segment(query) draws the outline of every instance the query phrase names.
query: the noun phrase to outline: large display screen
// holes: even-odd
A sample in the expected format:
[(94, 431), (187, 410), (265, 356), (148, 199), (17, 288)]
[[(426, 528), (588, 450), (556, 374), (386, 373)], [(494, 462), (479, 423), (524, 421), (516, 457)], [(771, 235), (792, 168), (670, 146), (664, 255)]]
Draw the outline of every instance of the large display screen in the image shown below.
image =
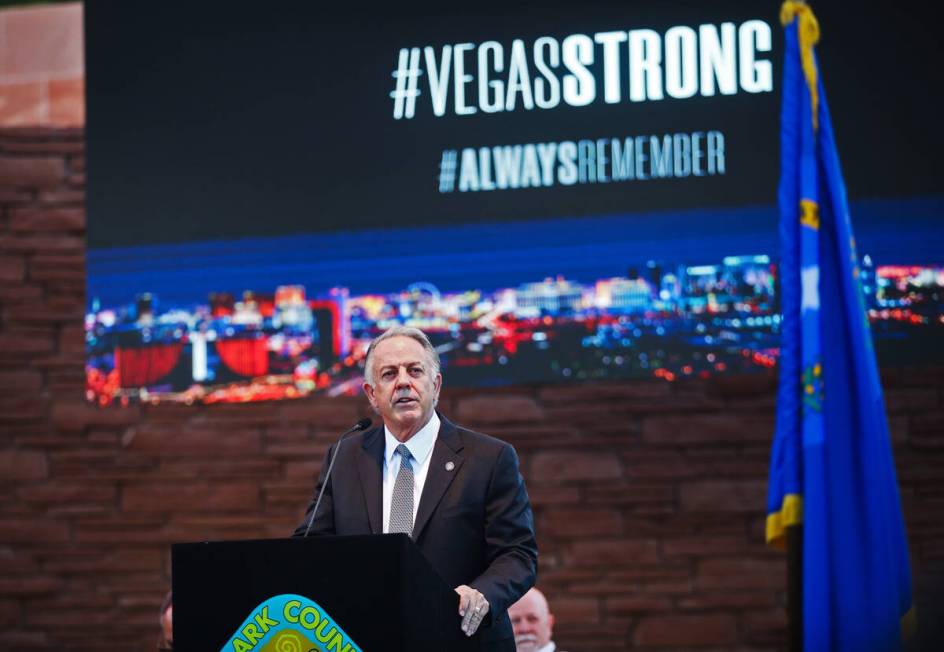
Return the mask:
[[(360, 390), (366, 344), (396, 323), (426, 330), (441, 354), (447, 385), (477, 386), (651, 377), (667, 380), (763, 370), (776, 364), (779, 339), (776, 194), (779, 166), (779, 113), (782, 36), (777, 3), (555, 3), (527, 8), (480, 4), (408, 10), (402, 6), (346, 12), (305, 5), (166, 4), (147, 6), (91, 0), (86, 5), (88, 122), (87, 394), (90, 401), (215, 403), (353, 393)], [(883, 365), (924, 361), (944, 350), (944, 195), (939, 178), (939, 48), (928, 18), (892, 6), (875, 15), (817, 6), (824, 37), (818, 51), (849, 191), (870, 318)]]

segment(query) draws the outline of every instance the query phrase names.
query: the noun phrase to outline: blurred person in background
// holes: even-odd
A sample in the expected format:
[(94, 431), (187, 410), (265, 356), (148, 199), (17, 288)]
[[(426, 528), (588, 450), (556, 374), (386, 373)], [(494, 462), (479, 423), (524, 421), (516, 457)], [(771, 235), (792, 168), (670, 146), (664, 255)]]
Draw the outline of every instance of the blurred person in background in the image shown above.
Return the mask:
[(562, 652), (551, 639), (553, 634), (554, 616), (549, 610), (548, 602), (542, 592), (536, 588), (531, 588), (520, 600), (512, 605), (508, 611), (511, 620), (514, 633), (517, 652)]
[(173, 650), (173, 636), (172, 613), (173, 609), (172, 602), (172, 592), (169, 591), (165, 597), (162, 603), (159, 614), (159, 623), (161, 630), (161, 634), (158, 640), (157, 647), (158, 652), (165, 652)]

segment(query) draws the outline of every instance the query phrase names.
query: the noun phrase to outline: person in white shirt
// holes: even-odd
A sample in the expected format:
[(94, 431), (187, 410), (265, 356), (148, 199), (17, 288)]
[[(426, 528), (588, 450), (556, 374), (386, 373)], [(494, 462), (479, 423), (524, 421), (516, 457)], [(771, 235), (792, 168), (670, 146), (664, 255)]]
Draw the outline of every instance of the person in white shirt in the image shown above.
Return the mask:
[(557, 649), (555, 644), (551, 639), (553, 634), (554, 616), (550, 611), (548, 603), (542, 592), (536, 588), (531, 588), (526, 594), (508, 609), (514, 633), (517, 652), (553, 652)]
[[(352, 535), (402, 533), (409, 535), (437, 573), (457, 592), (457, 608), (463, 634), (478, 637), (480, 652), (515, 652), (514, 633), (506, 609), (534, 584), (538, 554), (531, 508), (514, 448), (504, 441), (455, 425), (435, 409), (442, 383), (438, 353), (425, 334), (415, 328), (396, 326), (377, 337), (367, 350), (363, 388), (372, 407), (382, 418), (383, 424), (345, 439), (329, 449), (307, 511), (293, 536)], [(337, 471), (327, 480), (326, 470), (337, 454)], [(319, 511), (314, 510), (323, 497)]]

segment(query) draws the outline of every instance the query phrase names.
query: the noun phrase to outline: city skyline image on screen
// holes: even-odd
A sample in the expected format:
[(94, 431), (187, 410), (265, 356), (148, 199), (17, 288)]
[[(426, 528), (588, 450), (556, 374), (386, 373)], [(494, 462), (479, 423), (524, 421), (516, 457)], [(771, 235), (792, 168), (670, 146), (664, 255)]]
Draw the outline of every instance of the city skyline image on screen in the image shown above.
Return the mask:
[[(746, 9), (734, 3), (665, 7), (656, 3), (553, 5), (536, 12), (506, 11), (498, 22), (485, 4), (450, 13), (336, 15), (312, 8), (293, 16), (267, 9), (187, 8), (188, 20), (92, 1), (87, 8), (89, 194), (86, 398), (99, 404), (238, 402), (360, 392), (367, 343), (390, 326), (405, 324), (426, 330), (439, 352), (448, 386), (482, 386), (636, 378), (677, 379), (760, 372), (776, 365), (779, 343), (777, 191), (781, 33), (775, 7)], [(821, 69), (836, 74), (830, 98), (848, 179), (868, 313), (882, 364), (911, 364), (942, 348), (944, 275), (943, 198), (929, 162), (941, 137), (923, 134), (932, 109), (920, 102), (924, 40), (911, 38), (909, 75), (899, 75), (894, 118), (868, 87), (890, 64), (871, 51), (867, 73), (847, 61), (846, 49), (864, 48), (859, 26), (838, 23), (825, 11)], [(894, 123), (895, 138), (877, 135)], [(916, 21), (902, 12), (890, 20)]]

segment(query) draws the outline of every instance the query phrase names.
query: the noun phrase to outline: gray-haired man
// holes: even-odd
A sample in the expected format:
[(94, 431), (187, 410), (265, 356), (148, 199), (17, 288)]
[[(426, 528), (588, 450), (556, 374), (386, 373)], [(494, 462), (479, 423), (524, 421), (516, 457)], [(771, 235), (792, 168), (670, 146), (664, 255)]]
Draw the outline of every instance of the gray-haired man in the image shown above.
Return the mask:
[[(438, 354), (422, 330), (396, 326), (374, 340), (368, 350), (363, 388), (373, 409), (382, 417), (383, 425), (356, 435), (329, 450), (328, 460), (337, 448), (337, 467), (355, 472), (336, 473), (324, 484), (325, 463), (314, 494), (325, 493), (312, 529), (312, 534), (355, 534), (407, 532), (440, 575), (456, 589), (462, 630), (471, 637), (482, 624), (481, 650), (515, 650), (514, 637), (507, 611), (535, 582), (537, 552), (531, 508), (514, 449), (505, 442), (454, 425), (435, 411), (442, 382)], [(315, 500), (295, 534), (304, 535)]]

